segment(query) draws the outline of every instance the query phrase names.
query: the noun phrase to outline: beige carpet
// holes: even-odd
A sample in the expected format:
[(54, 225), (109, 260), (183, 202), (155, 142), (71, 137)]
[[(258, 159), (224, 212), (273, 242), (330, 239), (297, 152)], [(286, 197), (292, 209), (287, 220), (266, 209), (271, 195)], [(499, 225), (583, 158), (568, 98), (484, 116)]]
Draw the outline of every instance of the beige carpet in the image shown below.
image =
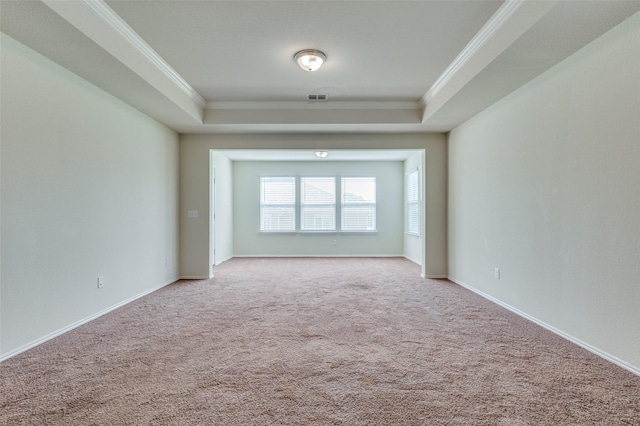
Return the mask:
[(0, 364), (0, 424), (99, 425), (150, 424), (201, 425), (640, 425), (640, 378), (445, 280), (422, 280), (419, 267), (403, 259), (233, 259), (217, 267), (215, 279), (207, 281), (180, 281), (79, 328)]

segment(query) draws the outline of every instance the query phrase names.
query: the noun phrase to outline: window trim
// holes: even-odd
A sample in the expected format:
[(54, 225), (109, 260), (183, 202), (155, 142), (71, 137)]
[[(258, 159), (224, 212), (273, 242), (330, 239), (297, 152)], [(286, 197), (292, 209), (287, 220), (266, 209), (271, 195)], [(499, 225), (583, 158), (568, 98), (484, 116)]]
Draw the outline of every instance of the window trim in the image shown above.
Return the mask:
[[(416, 168), (405, 175), (405, 221), (406, 219), (405, 232), (407, 235), (422, 236), (421, 228), (422, 228), (420, 219), (421, 217), (421, 178), (420, 168)], [(416, 229), (411, 228), (411, 217), (412, 207), (417, 208), (416, 223)], [(415, 177), (415, 192), (416, 190), (415, 201), (410, 193), (410, 181), (414, 175)]]
[[(297, 212), (299, 220), (299, 232), (306, 233), (317, 233), (338, 232), (338, 218), (337, 203), (338, 193), (337, 184), (338, 176), (334, 175), (307, 175), (305, 176), (299, 176), (300, 188), (298, 199), (298, 208)], [(333, 202), (331, 203), (316, 204), (304, 203), (303, 196), (305, 188), (303, 181), (306, 179), (329, 179), (333, 180)], [(330, 229), (306, 228), (304, 226), (304, 220), (305, 218), (303, 214), (305, 205), (332, 209), (333, 219), (333, 227)]]
[[(259, 233), (266, 233), (270, 234), (275, 233), (281, 234), (286, 233), (295, 233), (297, 230), (296, 223), (297, 201), (297, 180), (296, 176), (286, 175), (271, 175), (267, 176), (259, 176)], [(263, 182), (267, 179), (293, 179), (293, 204), (263, 204)], [(263, 229), (263, 206), (270, 206), (293, 207), (293, 214), (292, 229)]]
[[(376, 175), (361, 175), (343, 176), (339, 174), (331, 175), (304, 175), (297, 174), (293, 175), (259, 175), (259, 220), (258, 233), (263, 235), (278, 234), (304, 234), (308, 235), (317, 234), (321, 235), (334, 234), (372, 235), (378, 233), (378, 188)], [(264, 205), (262, 201), (262, 180), (271, 178), (293, 178), (294, 182), (294, 204), (283, 204), (283, 206), (293, 206), (293, 229), (277, 230), (263, 229), (263, 215), (262, 210)], [(366, 230), (344, 229), (343, 222), (343, 205), (345, 204), (343, 200), (343, 180), (362, 178), (373, 179), (375, 186), (375, 202), (371, 203), (362, 203), (362, 205), (374, 207), (374, 223), (375, 229), (371, 230)], [(304, 204), (302, 199), (303, 185), (303, 178), (314, 178), (333, 179), (334, 187), (333, 199), (333, 204), (322, 204), (318, 206), (333, 206), (333, 213), (334, 225), (333, 229), (303, 229), (303, 213)]]
[[(363, 234), (364, 233), (378, 233), (378, 216), (377, 201), (378, 195), (377, 176), (340, 176), (340, 232), (345, 233)], [(344, 184), (345, 180), (354, 179), (372, 179), (374, 187), (374, 201), (365, 203), (345, 203), (344, 196)], [(373, 229), (365, 229), (361, 230), (355, 229), (344, 229), (344, 215), (345, 205), (349, 207), (364, 206), (373, 206)]]

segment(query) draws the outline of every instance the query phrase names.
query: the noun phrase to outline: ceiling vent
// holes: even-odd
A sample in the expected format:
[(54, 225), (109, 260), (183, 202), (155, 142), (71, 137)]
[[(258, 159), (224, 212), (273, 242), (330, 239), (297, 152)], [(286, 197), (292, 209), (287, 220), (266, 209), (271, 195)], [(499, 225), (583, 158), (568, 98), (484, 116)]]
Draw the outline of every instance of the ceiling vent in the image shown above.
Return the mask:
[(328, 97), (330, 97), (326, 94), (308, 94), (307, 96), (307, 100), (311, 102), (324, 102), (328, 101)]

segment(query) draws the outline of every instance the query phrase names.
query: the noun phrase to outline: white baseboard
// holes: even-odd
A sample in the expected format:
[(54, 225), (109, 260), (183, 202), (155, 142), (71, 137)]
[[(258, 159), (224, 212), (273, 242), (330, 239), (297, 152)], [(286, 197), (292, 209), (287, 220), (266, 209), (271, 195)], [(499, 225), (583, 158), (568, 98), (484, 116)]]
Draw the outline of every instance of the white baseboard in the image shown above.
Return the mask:
[(546, 323), (508, 304), (465, 283), (453, 277), (448, 276), (449, 280), (508, 310), (564, 338), (596, 355), (609, 361), (639, 376), (640, 376), (640, 368), (634, 366), (614, 356), (591, 345), (569, 334)]
[(227, 261), (233, 258), (235, 256), (229, 256), (221, 260), (216, 262), (215, 265), (216, 266), (222, 264), (222, 263)]
[(392, 257), (405, 257), (401, 254), (346, 254), (342, 255), (320, 254), (290, 254), (274, 255), (257, 254), (253, 255), (234, 255), (233, 258), (369, 258), (373, 257), (377, 258)]
[(429, 279), (448, 279), (450, 278), (446, 275), (426, 275), (426, 278)]
[(206, 280), (211, 278), (210, 276), (206, 275), (204, 276), (180, 276), (179, 279), (182, 280)]
[(422, 263), (419, 261), (415, 259), (408, 257), (404, 255), (402, 257), (420, 266), (422, 266)]
[(56, 337), (72, 330), (110, 312), (162, 288), (177, 281), (179, 278), (175, 278), (122, 301), (103, 310), (75, 322), (48, 334), (0, 356), (0, 362), (10, 358), (28, 350)]

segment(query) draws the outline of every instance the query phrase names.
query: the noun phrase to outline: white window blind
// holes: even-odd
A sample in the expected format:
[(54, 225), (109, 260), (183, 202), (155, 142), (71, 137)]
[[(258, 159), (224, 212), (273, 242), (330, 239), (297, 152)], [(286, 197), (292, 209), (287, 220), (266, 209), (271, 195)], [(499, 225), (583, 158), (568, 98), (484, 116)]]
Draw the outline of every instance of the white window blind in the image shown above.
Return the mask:
[(260, 230), (269, 232), (288, 231), (295, 231), (295, 216), (296, 200), (295, 177), (260, 177)]
[(419, 185), (419, 170), (414, 170), (407, 175), (406, 188), (407, 212), (407, 233), (419, 235), (420, 233), (420, 208)]
[(335, 177), (301, 177), (301, 230), (306, 231), (334, 231), (336, 228), (336, 222), (335, 218), (336, 214)]
[(342, 179), (341, 228), (342, 231), (376, 231), (376, 177), (344, 177)]

